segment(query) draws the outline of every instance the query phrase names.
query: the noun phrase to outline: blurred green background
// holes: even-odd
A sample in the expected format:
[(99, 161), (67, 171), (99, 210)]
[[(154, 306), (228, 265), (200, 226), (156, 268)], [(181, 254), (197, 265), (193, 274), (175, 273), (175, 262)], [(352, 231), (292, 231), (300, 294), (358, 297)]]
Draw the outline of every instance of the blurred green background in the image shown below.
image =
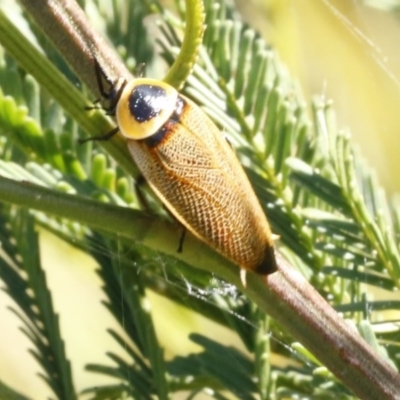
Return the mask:
[(282, 60), (287, 66), (291, 75), (299, 81), (308, 104), (313, 96), (322, 94), (333, 101), (339, 129), (348, 129), (370, 166), (377, 171), (380, 182), (389, 195), (400, 191), (400, 177), (398, 173), (400, 165), (399, 149), (400, 135), (400, 54), (398, 47), (400, 36), (398, 1), (375, 1), (311, 0), (293, 1), (285, 0), (267, 1), (249, 0), (238, 2), (238, 7), (245, 20), (262, 33), (266, 39), (276, 50)]

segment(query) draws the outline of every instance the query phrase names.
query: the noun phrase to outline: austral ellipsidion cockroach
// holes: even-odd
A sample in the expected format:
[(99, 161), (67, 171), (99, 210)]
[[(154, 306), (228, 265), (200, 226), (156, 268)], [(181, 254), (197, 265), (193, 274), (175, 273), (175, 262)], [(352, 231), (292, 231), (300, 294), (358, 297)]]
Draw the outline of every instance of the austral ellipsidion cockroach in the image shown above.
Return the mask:
[(241, 268), (241, 279), (245, 285), (245, 271), (249, 270), (265, 276), (277, 270), (272, 236), (268, 222), (245, 173), (234, 152), (219, 130), (207, 115), (193, 102), (179, 93), (171, 86), (159, 80), (139, 78), (129, 82), (121, 78), (111, 85), (109, 93), (104, 91), (101, 82), (100, 71), (97, 71), (102, 95), (111, 102), (107, 112), (116, 117), (118, 128), (104, 136), (90, 139), (107, 139), (119, 130), (126, 140), (129, 151), (137, 166), (152, 189), (172, 214), (184, 227)]

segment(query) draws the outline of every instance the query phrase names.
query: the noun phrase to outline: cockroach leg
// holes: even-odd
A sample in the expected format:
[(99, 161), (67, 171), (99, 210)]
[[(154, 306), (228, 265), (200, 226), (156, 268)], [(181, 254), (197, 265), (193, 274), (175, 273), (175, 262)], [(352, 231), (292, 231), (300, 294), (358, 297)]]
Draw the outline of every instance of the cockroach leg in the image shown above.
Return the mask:
[(182, 229), (182, 233), (180, 238), (178, 247), (177, 251), (178, 253), (182, 253), (183, 249), (183, 243), (186, 235), (186, 231), (187, 231), (185, 227), (181, 227), (184, 229)]
[(103, 135), (99, 136), (95, 136), (86, 138), (82, 138), (78, 139), (78, 143), (81, 144), (85, 143), (89, 141), (104, 141), (108, 140), (116, 134), (119, 130), (119, 128), (117, 127), (115, 128)]

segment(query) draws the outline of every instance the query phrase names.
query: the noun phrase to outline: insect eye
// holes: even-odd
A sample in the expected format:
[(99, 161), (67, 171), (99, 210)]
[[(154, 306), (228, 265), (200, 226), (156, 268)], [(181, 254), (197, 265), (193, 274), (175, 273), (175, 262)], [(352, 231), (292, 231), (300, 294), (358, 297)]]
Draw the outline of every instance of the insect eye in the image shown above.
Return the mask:
[(166, 90), (159, 86), (155, 86), (146, 84), (138, 85), (133, 89), (129, 99), (129, 110), (138, 123), (147, 122), (156, 117), (166, 108), (166, 105), (170, 100), (167, 95)]

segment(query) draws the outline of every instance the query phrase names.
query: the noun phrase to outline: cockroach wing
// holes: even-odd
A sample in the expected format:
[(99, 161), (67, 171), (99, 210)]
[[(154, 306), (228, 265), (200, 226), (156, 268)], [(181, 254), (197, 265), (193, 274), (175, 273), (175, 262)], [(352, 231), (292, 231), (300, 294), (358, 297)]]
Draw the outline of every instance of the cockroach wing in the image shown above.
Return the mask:
[(182, 96), (185, 105), (178, 121), (169, 120), (163, 128), (162, 138), (157, 140), (128, 141), (128, 149), (148, 183), (170, 211), (188, 230), (242, 268), (264, 274), (272, 273), (276, 270), (272, 239), (269, 225), (244, 171), (231, 148), (213, 122), (191, 101)]

